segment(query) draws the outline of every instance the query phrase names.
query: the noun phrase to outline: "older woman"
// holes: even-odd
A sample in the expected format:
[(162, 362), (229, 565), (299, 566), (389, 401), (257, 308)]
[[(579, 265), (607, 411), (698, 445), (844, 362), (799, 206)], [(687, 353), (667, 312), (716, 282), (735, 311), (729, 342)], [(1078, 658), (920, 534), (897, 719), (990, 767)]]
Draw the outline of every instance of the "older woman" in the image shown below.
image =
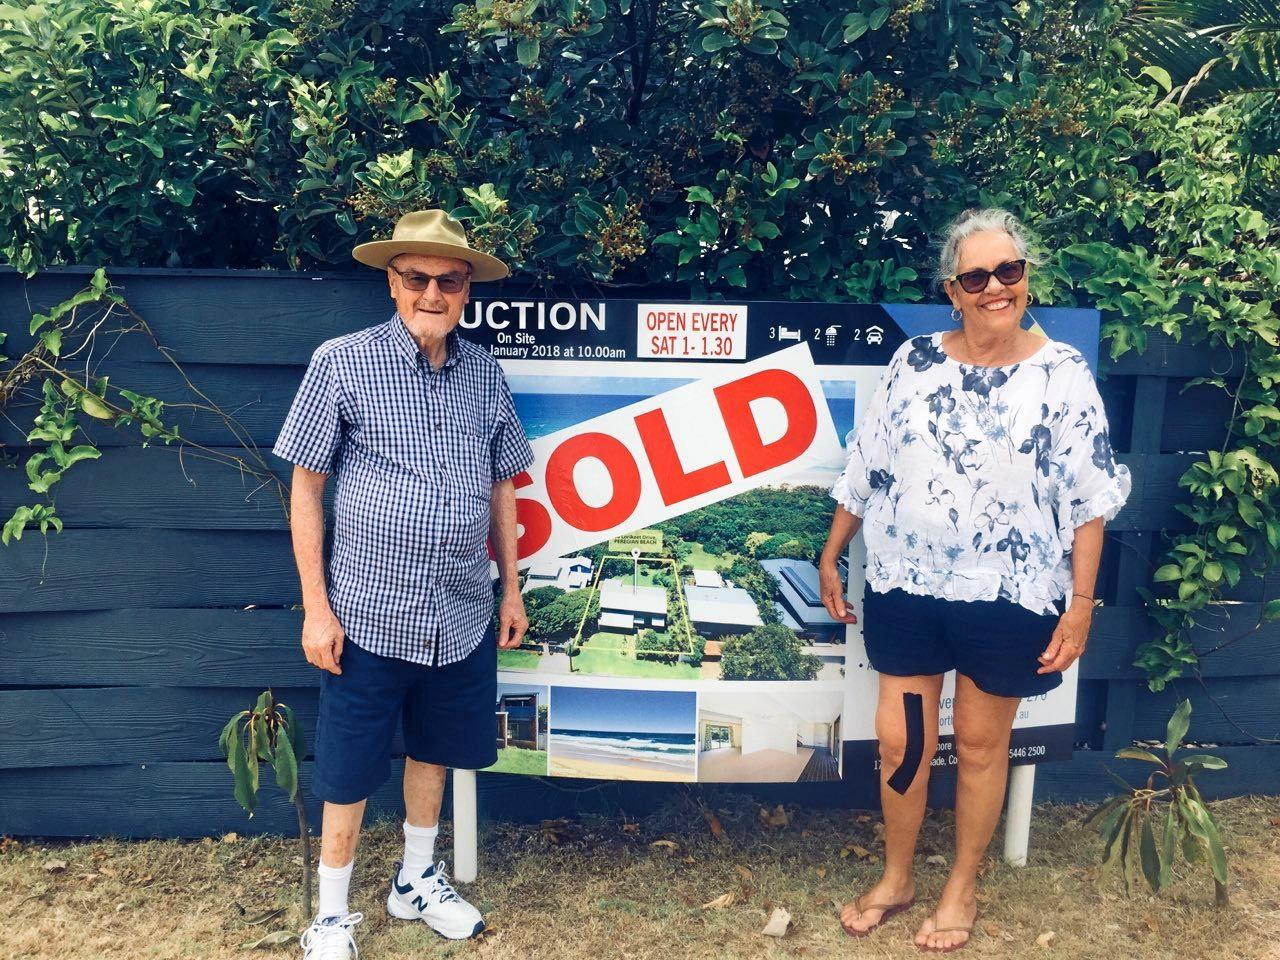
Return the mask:
[(850, 446), (846, 468), (831, 492), (838, 504), (820, 565), (824, 605), (835, 618), (852, 623), (835, 563), (860, 528), (866, 543), (865, 641), (869, 660), (880, 675), (876, 725), (881, 762), (886, 861), (880, 881), (842, 908), (842, 926), (851, 936), (863, 936), (915, 902), (912, 863), (937, 736), (938, 702), (945, 672), (957, 670), (953, 717), (958, 764), (955, 863), (935, 908), (921, 925), (914, 941), (924, 950), (944, 952), (966, 946), (976, 917), (976, 877), (1003, 806), (1011, 728), (1021, 698), (1042, 694), (1061, 684), (1061, 674), (1085, 651), (1105, 522), (1118, 512), (1131, 488), (1128, 470), (1114, 463), (1103, 406), (1085, 360), (1074, 348), (1023, 329), (1031, 255), (1024, 229), (1012, 213), (989, 209), (966, 211), (948, 227), (938, 276), (954, 307), (955, 330), (912, 339), (895, 353)]

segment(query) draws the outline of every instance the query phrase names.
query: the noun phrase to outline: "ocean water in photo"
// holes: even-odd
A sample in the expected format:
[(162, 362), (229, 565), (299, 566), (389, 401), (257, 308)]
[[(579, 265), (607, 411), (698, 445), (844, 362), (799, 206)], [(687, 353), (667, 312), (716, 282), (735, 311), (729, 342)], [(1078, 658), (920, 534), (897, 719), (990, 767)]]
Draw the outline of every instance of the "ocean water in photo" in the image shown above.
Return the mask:
[(694, 733), (645, 733), (593, 730), (553, 729), (550, 739), (553, 755), (609, 762), (639, 762), (649, 765), (668, 767), (674, 771), (693, 770), (696, 746)]

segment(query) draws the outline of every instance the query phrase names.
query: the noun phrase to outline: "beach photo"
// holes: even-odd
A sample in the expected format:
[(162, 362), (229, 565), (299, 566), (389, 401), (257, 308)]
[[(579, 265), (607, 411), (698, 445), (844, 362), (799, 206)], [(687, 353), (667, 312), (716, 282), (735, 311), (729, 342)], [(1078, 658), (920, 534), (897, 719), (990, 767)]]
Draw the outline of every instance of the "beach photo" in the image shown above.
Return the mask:
[(550, 775), (619, 780), (653, 780), (690, 782), (696, 780), (696, 693), (688, 692), (588, 688), (572, 686), (556, 686), (553, 691), (555, 703), (549, 739)]
[(499, 682), (495, 707), (496, 734), (498, 761), (485, 770), (492, 772), (526, 774), (546, 776), (548, 768), (548, 750), (549, 690), (548, 686)]
[(777, 692), (756, 689), (749, 692), (710, 692), (700, 695), (698, 718), (698, 782), (811, 782), (840, 780), (843, 694), (842, 689)]

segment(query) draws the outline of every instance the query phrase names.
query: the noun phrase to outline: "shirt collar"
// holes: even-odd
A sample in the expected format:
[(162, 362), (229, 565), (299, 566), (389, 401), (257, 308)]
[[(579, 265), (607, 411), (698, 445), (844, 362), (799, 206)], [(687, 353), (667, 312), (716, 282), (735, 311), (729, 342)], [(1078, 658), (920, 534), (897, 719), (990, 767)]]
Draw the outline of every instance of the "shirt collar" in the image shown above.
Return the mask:
[[(400, 315), (396, 312), (389, 321), (392, 338), (396, 348), (415, 369), (420, 365), (429, 366), (427, 359), (418, 346)], [(457, 331), (453, 330), (446, 336), (446, 358), (440, 369), (448, 368), (457, 364), (461, 351)]]

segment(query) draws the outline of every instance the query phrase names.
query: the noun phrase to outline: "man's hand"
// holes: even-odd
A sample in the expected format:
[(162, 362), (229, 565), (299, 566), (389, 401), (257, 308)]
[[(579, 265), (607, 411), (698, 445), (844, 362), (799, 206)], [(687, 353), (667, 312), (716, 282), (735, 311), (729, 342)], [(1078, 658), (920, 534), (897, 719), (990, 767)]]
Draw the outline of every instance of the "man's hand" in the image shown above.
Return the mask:
[(1047, 648), (1038, 658), (1041, 664), (1037, 671), (1038, 675), (1064, 671), (1082, 655), (1086, 648), (1093, 610), (1093, 602), (1082, 598), (1073, 598), (1072, 604), (1060, 619)]
[(857, 623), (857, 618), (848, 608), (845, 596), (845, 588), (842, 582), (835, 562), (822, 559), (819, 564), (820, 586), (820, 594), (823, 604), (827, 611), (835, 620), (848, 624)]
[(305, 614), (302, 635), (302, 645), (307, 661), (312, 665), (336, 675), (341, 674), (340, 661), (346, 632), (331, 609), (321, 613)]
[(517, 590), (505, 591), (499, 610), (499, 622), (497, 634), (498, 648), (503, 649), (512, 649), (519, 646), (528, 628), (528, 622), (521, 594)]

